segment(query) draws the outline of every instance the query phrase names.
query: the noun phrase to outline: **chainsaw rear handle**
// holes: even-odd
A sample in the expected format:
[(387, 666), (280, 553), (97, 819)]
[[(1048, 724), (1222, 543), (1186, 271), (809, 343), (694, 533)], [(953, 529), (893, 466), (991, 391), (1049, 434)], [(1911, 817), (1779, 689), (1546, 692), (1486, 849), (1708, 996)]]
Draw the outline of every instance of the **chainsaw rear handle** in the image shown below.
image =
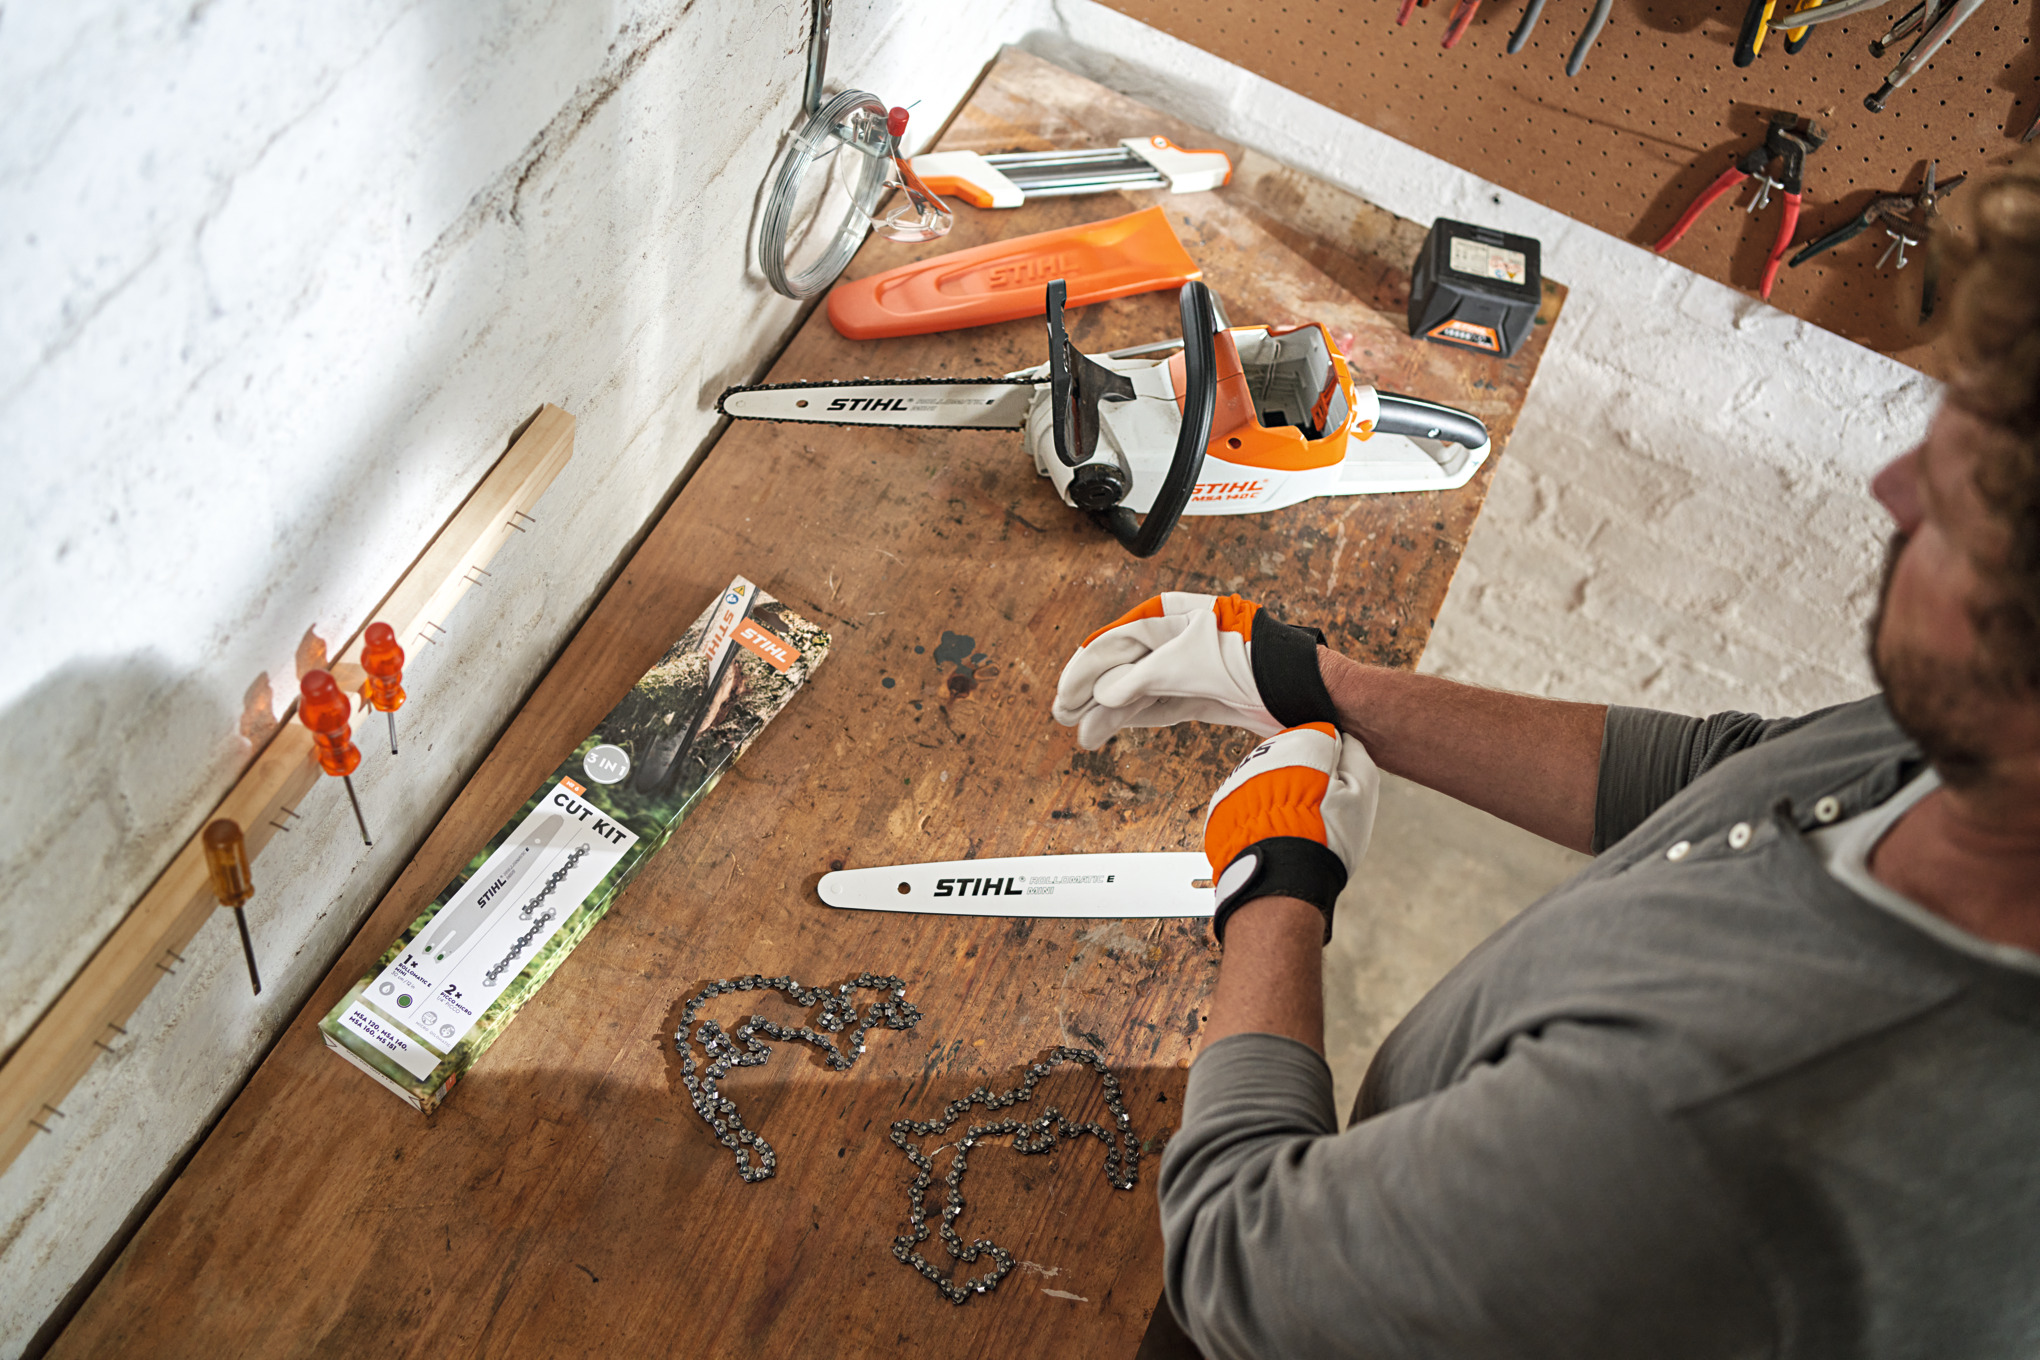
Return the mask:
[(1213, 336), (1220, 327), (1212, 295), (1201, 281), (1186, 282), (1179, 294), (1185, 373), (1181, 423), (1170, 469), (1144, 520), (1137, 523), (1131, 511), (1122, 506), (1091, 512), (1094, 521), (1111, 532), (1127, 550), (1140, 559), (1151, 556), (1161, 548), (1186, 509), (1201, 474), (1217, 401), (1217, 382)]
[(1488, 447), (1489, 435), (1484, 423), (1470, 413), (1417, 398), (1387, 393), (1378, 393), (1379, 413), (1374, 425), (1374, 432), (1433, 439), (1457, 444), (1470, 451), (1483, 451)]

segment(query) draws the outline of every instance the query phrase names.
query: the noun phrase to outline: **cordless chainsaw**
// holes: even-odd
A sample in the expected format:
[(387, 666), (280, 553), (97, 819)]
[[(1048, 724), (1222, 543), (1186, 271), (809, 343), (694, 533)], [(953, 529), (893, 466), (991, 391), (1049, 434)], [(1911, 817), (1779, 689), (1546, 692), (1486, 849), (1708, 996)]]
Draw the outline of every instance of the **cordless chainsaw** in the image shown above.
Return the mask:
[(827, 381), (728, 388), (716, 402), (719, 412), (739, 419), (926, 429), (1021, 430), (1036, 466), (1066, 504), (1087, 513), (1138, 557), (1157, 552), (1181, 516), (1241, 514), (1279, 509), (1319, 496), (1452, 489), (1465, 485), (1490, 452), (1487, 429), (1477, 417), (1454, 408), (1357, 385), (1323, 325), (1226, 327), (1205, 284), (1190, 281), (1180, 294), (1183, 337), (1087, 357), (1070, 344), (1064, 324), (1065, 284), (1059, 279), (1047, 285), (1048, 363), (998, 378)]

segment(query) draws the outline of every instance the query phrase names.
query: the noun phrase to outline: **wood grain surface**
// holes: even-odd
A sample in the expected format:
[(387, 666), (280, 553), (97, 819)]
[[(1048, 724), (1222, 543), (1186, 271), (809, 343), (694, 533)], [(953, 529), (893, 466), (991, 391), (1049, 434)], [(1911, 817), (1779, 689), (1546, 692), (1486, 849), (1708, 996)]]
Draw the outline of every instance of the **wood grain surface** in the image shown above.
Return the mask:
[[(1463, 491), (1322, 501), (1259, 517), (1186, 519), (1159, 557), (1140, 563), (1055, 498), (1012, 435), (736, 424), (720, 440), (287, 1033), (61, 1338), (55, 1355), (1133, 1355), (1161, 1286), (1155, 1183), (1217, 961), (1200, 922), (1058, 922), (833, 912), (814, 896), (831, 867), (1059, 851), (1196, 849), (1204, 800), (1251, 739), (1243, 731), (1195, 726), (1129, 735), (1087, 754), (1047, 714), (1059, 667), (1084, 633), (1159, 589), (1247, 593), (1370, 661), (1414, 665), (1481, 505), (1494, 460)], [(345, 987), (737, 572), (832, 631), (833, 654), (435, 1116), (425, 1120), (324, 1048), (314, 1025)], [(1004, 214), (959, 207), (956, 231), (924, 254), (1162, 203), (1237, 322), (1324, 320), (1366, 380), (1476, 410), (1503, 449), (1551, 327), (1507, 363), (1410, 341), (1401, 331), (1407, 269), (1423, 231), (1285, 168), (1247, 157), (1227, 190), (1178, 198), (1148, 193), (1046, 201)], [(1121, 1076), (1145, 1155), (1134, 1191), (1111, 1190), (1095, 1139), (1035, 1157), (988, 1144), (971, 1157), (962, 1234), (996, 1239), (1024, 1263), (994, 1292), (959, 1308), (893, 1257), (913, 1168), (886, 1135), (892, 1120), (929, 1117), (982, 1082), (1003, 1090), (1057, 1043), (1094, 1047)], [(856, 1067), (840, 1074), (791, 1044), (725, 1083), (745, 1121), (777, 1147), (777, 1178), (747, 1186), (686, 1101), (671, 1036), (683, 1005), (711, 980), (754, 972), (832, 984), (866, 970), (900, 975), (924, 1017), (912, 1031), (874, 1030)], [(1194, 147), (1214, 139), (1034, 59), (1009, 51), (991, 70), (942, 143), (979, 149), (1080, 145), (1156, 130)], [(996, 374), (1041, 361), (1039, 321), (867, 345), (843, 341), (816, 311), (769, 378)], [(1174, 334), (1177, 304), (1161, 293), (1072, 312), (1076, 343), (1091, 352)], [(1050, 1103), (1077, 1119), (1103, 1116), (1095, 1076), (1059, 1068), (1022, 1117)], [(706, 1008), (728, 1027), (755, 1011), (790, 1023), (800, 1013), (755, 993)], [(874, 239), (851, 267), (864, 275), (913, 256)]]

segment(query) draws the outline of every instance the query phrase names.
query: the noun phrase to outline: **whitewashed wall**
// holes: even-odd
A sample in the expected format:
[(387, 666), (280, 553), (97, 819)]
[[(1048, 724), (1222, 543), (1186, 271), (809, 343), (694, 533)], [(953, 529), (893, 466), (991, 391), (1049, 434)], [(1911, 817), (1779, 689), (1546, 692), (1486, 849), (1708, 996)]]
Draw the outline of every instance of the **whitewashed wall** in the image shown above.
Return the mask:
[[(580, 418), (575, 460), (538, 508), (541, 532), (515, 542), (452, 619), (446, 645), (413, 657), (402, 758), (367, 757), (358, 781), (379, 842), (363, 852), (336, 787), (308, 799), (305, 826), (264, 853), (252, 917), (268, 988), (249, 999), (230, 922), (218, 917), (65, 1105), (65, 1117), (0, 1179), (0, 1354), (19, 1353), (235, 1088), (439, 815), (713, 429), (713, 393), (755, 374), (798, 317), (746, 261), (760, 181), (798, 108), (807, 18), (801, 3), (337, 0), (322, 6), (239, 0), (177, 6), (84, 1), (0, 8), (0, 519), (0, 1046), (17, 1040), (228, 786), (246, 752), (233, 735), (247, 689), (263, 674), (287, 692), (302, 634), (344, 637), (500, 453), (512, 428), (546, 399)], [(1471, 217), (1544, 239), (1548, 272), (1575, 290), (1434, 639), (1426, 667), (1517, 688), (1686, 707), (1798, 708), (1861, 690), (1858, 636), (1877, 531), (1862, 476), (1923, 426), (1933, 388), (1909, 371), (1476, 180), (1085, 0), (996, 0), (969, 6), (838, 0), (833, 80), (910, 101), (925, 134), (1008, 40), (1416, 217)]]
[[(267, 988), (250, 998), (231, 921), (216, 917), (39, 1139), (0, 1179), (0, 1353), (18, 1353), (231, 1093), (422, 839), (715, 427), (713, 394), (756, 373), (798, 317), (746, 262), (760, 185), (800, 108), (808, 19), (806, 0), (500, 0), (223, 0), (185, 5), (83, 0), (0, 7), (0, 638), (0, 1039), (11, 1047), (79, 968), (234, 778), (248, 750), (234, 735), (247, 689), (264, 674), (287, 699), (307, 628), (334, 642), (350, 634), (544, 400), (579, 418), (575, 458), (435, 648), (414, 648), (397, 761), (366, 740), (358, 786), (378, 844), (364, 852), (334, 780), (305, 800), (303, 821), (258, 861), (251, 917)], [(923, 136), (936, 130), (998, 48), (1041, 13), (1025, 0), (953, 5), (837, 0), (830, 80), (910, 102)]]

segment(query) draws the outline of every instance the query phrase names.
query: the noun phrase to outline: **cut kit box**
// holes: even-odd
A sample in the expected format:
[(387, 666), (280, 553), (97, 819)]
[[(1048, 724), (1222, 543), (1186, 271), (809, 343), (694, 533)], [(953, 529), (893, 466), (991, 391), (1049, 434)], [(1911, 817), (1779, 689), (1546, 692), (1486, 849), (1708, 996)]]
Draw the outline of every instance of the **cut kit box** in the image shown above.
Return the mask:
[(319, 1024), (328, 1045), (422, 1111), (432, 1112), (554, 971), (654, 852), (796, 692), (828, 653), (829, 636), (739, 576), (521, 807)]

